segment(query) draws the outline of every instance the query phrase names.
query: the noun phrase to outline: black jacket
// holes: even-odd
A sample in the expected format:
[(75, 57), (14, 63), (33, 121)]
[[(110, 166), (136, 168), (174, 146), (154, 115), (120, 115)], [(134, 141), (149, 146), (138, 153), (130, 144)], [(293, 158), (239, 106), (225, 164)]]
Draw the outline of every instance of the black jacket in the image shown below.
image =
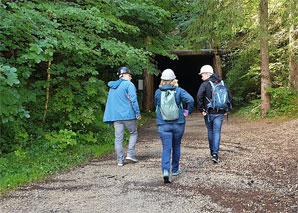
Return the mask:
[[(206, 98), (207, 97), (210, 101), (212, 98), (212, 87), (210, 83), (208, 81), (216, 82), (220, 82), (221, 81), (220, 77), (216, 74), (212, 74), (207, 80), (202, 83), (199, 89), (197, 94), (197, 98), (198, 108), (200, 112), (204, 112), (203, 111), (207, 112), (207, 106), (208, 102)], [(219, 110), (219, 111), (209, 108), (208, 113), (211, 114), (223, 114), (226, 112), (223, 110)], [(228, 97), (231, 104), (232, 104), (232, 96), (228, 89)]]

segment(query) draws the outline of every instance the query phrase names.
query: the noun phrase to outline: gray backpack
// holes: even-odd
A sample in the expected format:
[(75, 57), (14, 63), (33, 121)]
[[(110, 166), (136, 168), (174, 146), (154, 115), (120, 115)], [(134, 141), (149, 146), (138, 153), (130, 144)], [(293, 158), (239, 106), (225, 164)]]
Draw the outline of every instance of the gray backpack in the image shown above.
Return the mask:
[(163, 120), (166, 121), (173, 121), (178, 119), (179, 117), (179, 108), (175, 100), (175, 96), (176, 90), (164, 90), (166, 91), (161, 91), (161, 95), (160, 110), (162, 117)]

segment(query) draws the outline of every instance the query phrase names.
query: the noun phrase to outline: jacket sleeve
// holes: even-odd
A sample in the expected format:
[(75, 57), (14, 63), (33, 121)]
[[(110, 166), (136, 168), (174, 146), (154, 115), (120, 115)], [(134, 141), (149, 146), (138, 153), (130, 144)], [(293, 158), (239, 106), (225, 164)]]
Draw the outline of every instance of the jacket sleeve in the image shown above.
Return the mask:
[(206, 109), (204, 109), (204, 99), (206, 95), (206, 86), (208, 82), (203, 82), (200, 87), (197, 94), (197, 100), (198, 108), (200, 112), (206, 111)]
[(140, 114), (141, 116), (140, 111), (137, 98), (136, 89), (133, 83), (130, 83), (127, 89), (128, 91), (128, 95), (131, 102), (132, 107), (136, 115), (136, 116), (140, 116)]
[(160, 91), (158, 88), (155, 92), (154, 99), (154, 107), (156, 108), (159, 103), (160, 95)]
[(192, 96), (185, 90), (181, 88), (181, 96), (182, 102), (187, 104), (187, 108), (189, 112), (190, 115), (193, 112), (194, 108), (194, 100)]

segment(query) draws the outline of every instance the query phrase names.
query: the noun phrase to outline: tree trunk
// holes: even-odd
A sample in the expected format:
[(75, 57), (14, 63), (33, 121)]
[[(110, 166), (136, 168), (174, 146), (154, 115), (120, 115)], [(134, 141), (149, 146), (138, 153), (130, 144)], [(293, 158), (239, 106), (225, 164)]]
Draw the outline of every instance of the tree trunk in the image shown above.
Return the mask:
[(42, 123), (42, 127), (44, 127), (46, 119), (48, 107), (49, 98), (50, 84), (50, 80), (51, 76), (49, 72), (51, 65), (51, 61), (48, 61), (47, 76), (47, 82), (46, 95), (46, 99), (45, 103), (44, 112)]
[[(44, 113), (42, 121), (42, 128), (44, 127), (46, 120), (47, 113), (48, 109), (49, 96), (50, 92), (50, 85), (51, 73), (50, 75), (49, 71), (51, 68), (51, 60), (48, 61), (47, 76), (47, 83), (46, 94), (46, 98), (44, 110)], [(49, 17), (51, 20), (52, 16), (52, 12), (49, 13)], [(54, 0), (54, 5), (56, 2), (56, 0)]]
[(260, 3), (260, 38), (261, 60), (261, 116), (264, 117), (267, 113), (270, 108), (270, 95), (267, 91), (267, 89), (271, 87), (271, 82), (269, 72), (269, 62), (268, 41), (268, 0), (261, 0)]
[(213, 61), (213, 65), (215, 72), (215, 73), (219, 75), (221, 79), (223, 78), (222, 73), (221, 63), (220, 56), (215, 54), (214, 57)]
[(293, 22), (294, 18), (294, 14), (296, 10), (296, 4), (293, 2), (290, 6), (290, 13), (289, 17), (291, 24), (289, 32), (289, 84), (290, 88), (292, 88), (298, 90), (298, 66), (295, 60), (296, 57), (296, 59), (298, 58), (297, 51), (297, 45), (296, 43), (298, 31), (297, 31), (295, 23)]

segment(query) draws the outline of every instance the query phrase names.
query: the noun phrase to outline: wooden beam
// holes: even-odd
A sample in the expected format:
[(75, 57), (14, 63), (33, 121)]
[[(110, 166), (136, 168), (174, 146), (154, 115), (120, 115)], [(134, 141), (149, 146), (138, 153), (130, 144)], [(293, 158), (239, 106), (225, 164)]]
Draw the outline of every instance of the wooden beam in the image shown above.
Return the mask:
[(153, 97), (154, 90), (153, 82), (154, 80), (153, 75), (149, 74), (147, 70), (145, 73), (145, 103), (144, 110), (148, 112), (153, 110), (153, 101), (154, 95)]
[(222, 55), (226, 53), (226, 52), (221, 49), (201, 49), (197, 51), (191, 50), (169, 50), (169, 54), (170, 53), (174, 54), (178, 56), (180, 55), (181, 56), (198, 55), (198, 56), (201, 55), (211, 55), (209, 56), (216, 55)]
[[(144, 98), (145, 96), (144, 103), (144, 107), (145, 111), (149, 112), (153, 110), (154, 104), (153, 105), (154, 94), (153, 96), (154, 90), (154, 80), (153, 75), (148, 72), (148, 70), (146, 70), (144, 74), (144, 81), (145, 91)], [(153, 44), (152, 43), (151, 37), (147, 36), (145, 40), (145, 44), (149, 45)], [(149, 64), (149, 61), (148, 62)]]

